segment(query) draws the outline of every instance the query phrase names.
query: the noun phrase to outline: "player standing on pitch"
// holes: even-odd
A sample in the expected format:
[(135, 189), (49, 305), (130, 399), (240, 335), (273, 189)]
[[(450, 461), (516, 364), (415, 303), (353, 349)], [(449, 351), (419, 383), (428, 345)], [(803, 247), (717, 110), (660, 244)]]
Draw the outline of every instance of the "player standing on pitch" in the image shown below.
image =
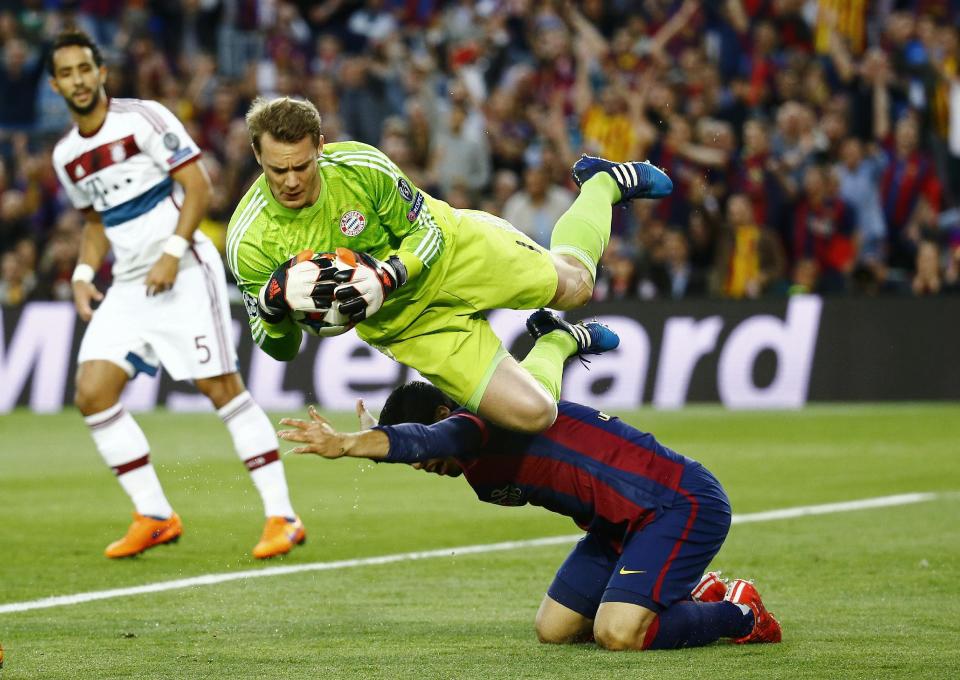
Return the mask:
[[(236, 369), (237, 358), (230, 339), (231, 320), (222, 264), (214, 245), (196, 229), (207, 207), (211, 187), (197, 147), (180, 122), (163, 106), (153, 101), (108, 98), (103, 87), (108, 73), (96, 44), (82, 32), (66, 31), (53, 42), (49, 65), (51, 87), (67, 101), (75, 126), (57, 144), (52, 155), (56, 172), (73, 205), (86, 216), (79, 261), (72, 278), (75, 303), (79, 316), (89, 324), (79, 349), (76, 400), (100, 453), (135, 505), (134, 521), (124, 537), (106, 547), (106, 557), (125, 557), (180, 538), (182, 522), (169, 504), (149, 458), (149, 445), (140, 427), (119, 401), (124, 385), (140, 371), (154, 376), (162, 364), (175, 380), (191, 379), (217, 409), (263, 500), (267, 522), (253, 555), (261, 559), (285, 553), (305, 539), (304, 527), (291, 506), (275, 434), (267, 416), (248, 393)], [(93, 284), (94, 275), (110, 249), (113, 253), (113, 283), (104, 297)], [(91, 302), (101, 300), (94, 313)]]
[[(593, 352), (606, 348), (603, 334), (590, 334), (580, 325), (574, 334), (550, 333), (523, 368), (508, 354), (482, 314), (491, 309), (576, 308), (591, 298), (596, 266), (610, 236), (612, 205), (638, 198), (657, 198), (671, 193), (672, 181), (653, 166), (639, 162), (617, 164), (583, 156), (572, 169), (582, 193), (554, 228), (549, 252), (504, 220), (484, 212), (454, 209), (414, 186), (393, 161), (374, 147), (354, 142), (324, 144), (319, 113), (311, 103), (287, 98), (254, 101), (246, 117), (254, 153), (264, 172), (236, 207), (227, 236), (227, 262), (244, 294), (254, 341), (273, 357), (289, 361), (300, 348), (301, 332), (289, 312), (328, 310), (334, 300), (356, 322), (359, 337), (391, 357), (417, 370), (454, 400), (498, 425), (520, 431), (541, 432), (556, 420), (563, 361), (572, 351)], [(322, 263), (293, 257), (302, 251), (332, 251), (341, 247), (352, 251), (357, 264), (351, 280), (331, 282)]]

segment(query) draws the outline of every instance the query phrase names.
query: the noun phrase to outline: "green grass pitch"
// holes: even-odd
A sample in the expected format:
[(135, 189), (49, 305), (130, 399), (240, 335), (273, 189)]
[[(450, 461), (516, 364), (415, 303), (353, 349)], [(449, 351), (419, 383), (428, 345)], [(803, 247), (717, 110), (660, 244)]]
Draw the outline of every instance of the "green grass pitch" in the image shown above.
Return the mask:
[[(0, 614), (0, 640), (7, 654), (0, 678), (387, 678), (960, 678), (960, 405), (908, 405), (816, 406), (799, 412), (739, 413), (701, 406), (671, 413), (642, 411), (620, 415), (711, 468), (726, 486), (737, 513), (921, 491), (942, 492), (932, 502), (735, 526), (714, 565), (730, 576), (752, 577), (784, 628), (783, 644), (745, 647), (719, 644), (689, 651), (609, 654), (592, 646), (548, 647), (535, 642), (532, 617), (568, 546), (553, 546), (271, 577), (24, 612)], [(152, 444), (152, 456), (171, 501), (184, 519), (185, 534), (177, 546), (157, 548), (136, 559), (110, 562), (101, 556), (105, 545), (126, 530), (129, 502), (101, 461), (77, 413), (41, 417), (22, 411), (0, 417), (0, 605), (51, 596), (138, 585), (198, 575), (576, 533), (571, 521), (536, 508), (501, 508), (479, 503), (463, 480), (442, 479), (397, 466), (290, 456), (284, 459), (295, 505), (306, 523), (309, 541), (285, 559), (262, 565), (248, 555), (263, 526), (259, 499), (215, 415), (152, 413), (137, 416)], [(353, 425), (347, 414), (334, 416), (340, 427)]]

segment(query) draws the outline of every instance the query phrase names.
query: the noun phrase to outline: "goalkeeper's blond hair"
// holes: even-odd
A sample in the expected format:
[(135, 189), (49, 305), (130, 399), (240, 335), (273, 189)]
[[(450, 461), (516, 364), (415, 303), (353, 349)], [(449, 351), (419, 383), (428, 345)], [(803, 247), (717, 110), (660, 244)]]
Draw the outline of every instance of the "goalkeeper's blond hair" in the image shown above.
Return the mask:
[(263, 134), (268, 133), (278, 141), (286, 143), (296, 143), (309, 135), (314, 145), (319, 146), (321, 134), (321, 117), (315, 106), (310, 101), (283, 97), (271, 100), (258, 96), (252, 103), (246, 115), (246, 122), (252, 143), (258, 154), (261, 150), (260, 141)]

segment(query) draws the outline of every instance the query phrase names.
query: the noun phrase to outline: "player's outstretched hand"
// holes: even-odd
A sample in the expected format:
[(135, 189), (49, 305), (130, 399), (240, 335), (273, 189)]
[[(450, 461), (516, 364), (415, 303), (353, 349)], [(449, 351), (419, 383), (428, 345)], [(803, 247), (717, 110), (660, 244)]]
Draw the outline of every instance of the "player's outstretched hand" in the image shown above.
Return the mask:
[(364, 402), (362, 399), (358, 399), (356, 405), (356, 412), (358, 417), (361, 430), (365, 430), (370, 429), (378, 424), (378, 420), (374, 417), (366, 407)]
[(101, 301), (104, 297), (103, 293), (99, 291), (92, 282), (80, 281), (74, 281), (72, 285), (75, 307), (78, 314), (83, 321), (87, 322), (91, 319), (93, 314), (92, 301)]
[(341, 283), (334, 291), (341, 313), (349, 317), (356, 324), (375, 314), (381, 307), (385, 299), (398, 288), (406, 283), (407, 277), (406, 268), (397, 256), (391, 255), (385, 263), (367, 254), (349, 250), (344, 248), (337, 248), (337, 255), (344, 261), (355, 260), (356, 266), (354, 270), (338, 271), (335, 275), (335, 280)]
[(292, 449), (291, 453), (311, 453), (332, 459), (341, 457), (346, 454), (342, 435), (335, 431), (328, 421), (319, 414), (312, 405), (307, 409), (311, 421), (289, 418), (284, 418), (279, 422), (283, 425), (291, 426), (296, 429), (279, 431), (278, 436), (285, 441), (298, 442), (305, 445)]
[(173, 287), (179, 268), (179, 259), (169, 254), (164, 253), (153, 266), (146, 277), (146, 292), (147, 296), (153, 296), (169, 290)]

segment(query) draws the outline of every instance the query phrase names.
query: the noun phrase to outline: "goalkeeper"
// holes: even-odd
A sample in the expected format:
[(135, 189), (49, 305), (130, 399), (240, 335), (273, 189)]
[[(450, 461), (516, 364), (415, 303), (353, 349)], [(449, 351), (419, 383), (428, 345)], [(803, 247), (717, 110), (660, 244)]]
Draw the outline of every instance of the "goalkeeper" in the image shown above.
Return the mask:
[[(671, 193), (671, 179), (651, 165), (639, 162), (618, 164), (584, 155), (574, 166), (573, 175), (582, 193), (556, 224), (548, 252), (504, 220), (484, 212), (455, 209), (418, 189), (388, 157), (374, 147), (354, 142), (324, 144), (319, 113), (310, 102), (286, 98), (254, 100), (246, 119), (255, 155), (264, 172), (239, 203), (229, 224), (226, 260), (243, 293), (254, 341), (266, 352), (278, 360), (291, 360), (299, 350), (302, 331), (289, 313), (325, 311), (336, 299), (364, 341), (397, 361), (415, 369), (455, 401), (499, 426), (524, 432), (542, 432), (556, 420), (563, 362), (571, 353), (603, 351), (605, 338), (576, 325), (574, 333), (551, 333), (521, 367), (505, 349), (482, 314), (489, 309), (575, 308), (591, 300), (596, 266), (609, 239), (612, 205), (638, 198), (658, 198)], [(333, 272), (321, 258), (299, 262), (301, 251), (328, 252), (340, 248), (350, 249), (357, 265), (349, 281), (332, 280)]]

